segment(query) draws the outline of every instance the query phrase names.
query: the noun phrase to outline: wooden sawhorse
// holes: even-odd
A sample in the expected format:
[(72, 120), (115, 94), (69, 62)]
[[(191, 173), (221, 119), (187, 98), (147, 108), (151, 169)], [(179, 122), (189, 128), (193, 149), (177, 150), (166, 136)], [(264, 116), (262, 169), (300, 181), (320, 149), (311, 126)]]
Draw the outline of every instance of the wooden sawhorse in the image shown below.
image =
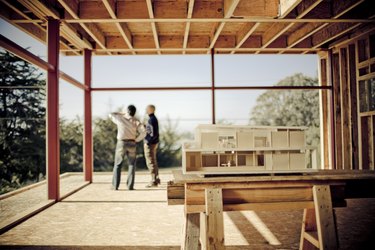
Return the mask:
[[(205, 200), (204, 211), (199, 213), (185, 213), (184, 237), (182, 245), (182, 249), (191, 250), (199, 250), (199, 239), (201, 244), (201, 249), (225, 249), (224, 244), (224, 238), (223, 215), (224, 210), (223, 201), (223, 189), (219, 187), (205, 188)], [(337, 237), (332, 204), (331, 194), (329, 185), (313, 185), (312, 190), (314, 208), (308, 205), (304, 210), (301, 234), (300, 249), (337, 249)], [(301, 208), (295, 204), (287, 203), (281, 208), (288, 209)], [(258, 203), (253, 205), (261, 208), (262, 205), (269, 206), (273, 206), (269, 203)], [(238, 206), (238, 211), (246, 209), (248, 205)], [(236, 211), (237, 209), (230, 209), (230, 211)], [(279, 203), (278, 206), (283, 205)]]
[(354, 198), (375, 198), (375, 171), (321, 170), (317, 172), (300, 175), (266, 176), (245, 176), (203, 177), (195, 175), (184, 175), (180, 170), (173, 171), (174, 180), (168, 183), (167, 191), (169, 205), (184, 205), (185, 211), (185, 219), (182, 249), (192, 250), (199, 249), (201, 244), (202, 249), (224, 249), (223, 211), (241, 211), (252, 210), (256, 211), (302, 209), (304, 210), (300, 242), (300, 249), (337, 249), (338, 245), (336, 228), (333, 207), (346, 206), (345, 199)]

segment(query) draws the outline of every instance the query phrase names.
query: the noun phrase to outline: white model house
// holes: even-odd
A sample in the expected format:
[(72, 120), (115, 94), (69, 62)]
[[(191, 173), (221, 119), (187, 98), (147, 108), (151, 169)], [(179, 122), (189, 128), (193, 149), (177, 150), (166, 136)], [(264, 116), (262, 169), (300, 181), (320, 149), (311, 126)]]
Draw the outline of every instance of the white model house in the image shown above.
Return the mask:
[(261, 127), (229, 125), (199, 125), (196, 129), (195, 141), (185, 142), (182, 148), (182, 163), (184, 173), (215, 174), (259, 173), (278, 172), (299, 172), (310, 171), (316, 168), (316, 150), (306, 146), (305, 133), (307, 127)]

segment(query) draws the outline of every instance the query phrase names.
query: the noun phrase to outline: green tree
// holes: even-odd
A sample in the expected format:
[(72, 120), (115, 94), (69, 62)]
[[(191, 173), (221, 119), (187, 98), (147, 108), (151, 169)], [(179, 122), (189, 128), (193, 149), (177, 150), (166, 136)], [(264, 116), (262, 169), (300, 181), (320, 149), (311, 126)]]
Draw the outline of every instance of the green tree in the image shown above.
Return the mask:
[(111, 171), (113, 165), (114, 157), (114, 152), (116, 144), (116, 137), (117, 129), (115, 124), (108, 118), (102, 119), (104, 118), (96, 118), (94, 122), (93, 138), (94, 150), (94, 171)]
[[(319, 113), (319, 91), (315, 90), (267, 90), (257, 98), (257, 104), (251, 111), (250, 124), (255, 125), (278, 126), (307, 126), (308, 128), (306, 141), (308, 145), (315, 146), (319, 145), (320, 132), (319, 128), (320, 124)], [(276, 86), (318, 86), (318, 79), (305, 76), (299, 73), (281, 80)]]
[(83, 171), (83, 124), (80, 118), (78, 117), (72, 120), (60, 119), (60, 173), (71, 172), (79, 172)]
[(165, 124), (162, 124), (160, 134), (160, 140), (158, 154), (157, 153), (159, 167), (181, 166), (181, 141), (184, 137), (184, 134), (180, 134), (176, 132), (178, 128), (178, 122), (174, 123), (168, 118)]
[(29, 181), (39, 181), (45, 174), (45, 81), (42, 74), (38, 69), (27, 62), (7, 52), (0, 52), (0, 148), (0, 170), (1, 188), (0, 192), (3, 193), (19, 187)]

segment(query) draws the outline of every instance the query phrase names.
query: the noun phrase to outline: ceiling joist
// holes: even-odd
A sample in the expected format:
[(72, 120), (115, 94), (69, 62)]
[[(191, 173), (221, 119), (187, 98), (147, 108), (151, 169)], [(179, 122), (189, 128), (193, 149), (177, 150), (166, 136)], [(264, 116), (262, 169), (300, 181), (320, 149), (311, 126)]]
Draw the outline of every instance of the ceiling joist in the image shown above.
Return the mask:
[[(190, 24), (188, 21), (185, 26), (184, 36), (183, 45), (183, 49), (187, 48), (188, 41), (190, 28)], [(189, 0), (188, 7), (187, 18), (189, 19), (193, 18), (192, 17), (194, 6), (194, 4), (195, 0)], [(185, 50), (183, 52), (183, 54), (185, 54)]]
[(104, 0), (99, 1), (77, 0), (16, 0), (0, 0), (0, 6), (5, 5), (6, 11), (0, 9), (0, 16), (45, 43), (47, 17), (51, 17), (61, 21), (61, 37), (60, 44), (61, 50), (67, 54), (81, 54), (83, 49), (92, 49), (96, 55), (113, 54), (193, 54), (210, 53), (214, 47), (217, 53), (313, 53), (353, 33), (355, 28), (373, 25), (374, 21), (371, 17), (371, 11), (367, 11), (365, 7), (371, 5), (371, 0), (256, 0), (249, 1), (241, 0), (183, 0), (177, 1), (155, 0), (136, 1)]
[[(159, 41), (158, 34), (155, 22), (151, 22), (151, 27), (155, 44), (156, 48), (159, 49), (160, 49), (160, 45)], [(154, 13), (153, 9), (152, 2), (151, 0), (146, 0), (147, 6), (149, 17), (152, 21), (154, 18)], [(160, 54), (162, 53), (158, 50), (157, 53)]]
[[(320, 31), (324, 33), (323, 29), (329, 25), (329, 23), (321, 23), (315, 22), (317, 23), (308, 23), (298, 29), (288, 36), (287, 42), (288, 46), (286, 47), (291, 48), (295, 46), (308, 38), (312, 39), (312, 36)], [(327, 10), (331, 13), (333, 13), (332, 20), (336, 20), (351, 10), (359, 5), (365, 1), (363, 0), (346, 0), (348, 1), (333, 0), (330, 6), (331, 6), (332, 10)], [(339, 26), (347, 26), (348, 23), (339, 23)], [(329, 40), (324, 40), (320, 45), (324, 44)], [(346, 32), (341, 32), (338, 36), (342, 34)], [(348, 29), (345, 31), (349, 31), (352, 29)], [(282, 53), (286, 50), (278, 52)], [(315, 0), (308, 0), (313, 1)]]
[[(81, 26), (86, 32), (102, 49), (106, 49), (106, 40), (104, 35), (100, 29), (98, 28), (96, 24), (92, 23), (80, 23)], [(58, 0), (59, 2), (70, 15), (75, 19), (79, 19), (79, 14), (78, 16), (79, 9), (77, 1), (73, 0)]]
[[(229, 18), (231, 17), (240, 1), (241, 0), (224, 0), (224, 18)], [(221, 32), (224, 27), (225, 23), (223, 22), (221, 22), (218, 26), (213, 35), (210, 44), (209, 49), (212, 49), (214, 46)], [(209, 51), (208, 53), (210, 53)]]
[[(116, 22), (115, 24), (120, 33), (123, 38), (129, 49), (131, 49), (133, 48), (132, 41), (132, 36), (126, 23), (120, 23)], [(103, 0), (103, 3), (106, 8), (112, 19), (116, 20), (117, 19), (116, 10), (116, 2), (113, 0)], [(135, 54), (135, 52), (132, 53)]]

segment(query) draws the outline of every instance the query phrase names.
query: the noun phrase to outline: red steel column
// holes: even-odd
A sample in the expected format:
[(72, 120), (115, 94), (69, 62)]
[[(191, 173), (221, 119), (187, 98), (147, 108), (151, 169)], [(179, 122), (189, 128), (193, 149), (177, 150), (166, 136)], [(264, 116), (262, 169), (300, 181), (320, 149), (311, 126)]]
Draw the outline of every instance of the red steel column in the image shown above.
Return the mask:
[(92, 124), (92, 103), (91, 88), (92, 66), (92, 51), (85, 48), (84, 53), (84, 83), (87, 88), (84, 93), (84, 165), (85, 181), (92, 182), (93, 172), (93, 147)]
[(48, 193), (48, 199), (59, 200), (59, 184), (60, 162), (60, 152), (59, 129), (59, 27), (60, 23), (59, 20), (52, 19), (48, 19), (47, 26), (47, 39), (48, 63), (53, 66), (53, 69), (49, 69), (47, 75), (47, 128), (46, 153)]
[(215, 72), (214, 55), (214, 49), (212, 49), (211, 52), (211, 85), (212, 103), (212, 124), (215, 124), (216, 122), (216, 118), (215, 101)]

